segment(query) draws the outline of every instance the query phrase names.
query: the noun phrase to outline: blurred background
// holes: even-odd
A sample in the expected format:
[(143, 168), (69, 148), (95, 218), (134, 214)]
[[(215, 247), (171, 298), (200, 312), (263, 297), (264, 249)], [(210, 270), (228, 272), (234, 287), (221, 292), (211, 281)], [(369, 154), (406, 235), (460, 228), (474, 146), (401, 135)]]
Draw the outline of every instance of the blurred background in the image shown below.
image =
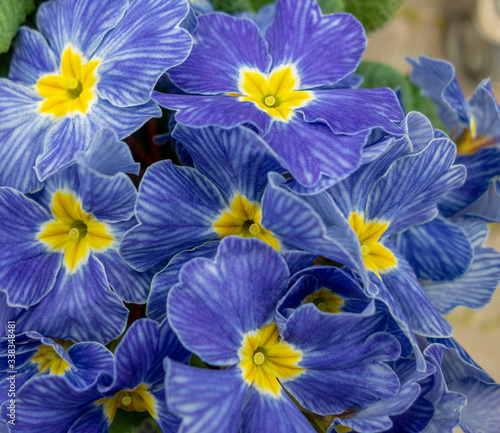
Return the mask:
[[(470, 97), (481, 80), (490, 77), (498, 101), (500, 94), (500, 0), (405, 0), (396, 14), (385, 27), (369, 34), (368, 46), (364, 59), (387, 63), (407, 75), (410, 69), (404, 57), (416, 57), (423, 55), (447, 59), (454, 63), (460, 84), (466, 96)], [(456, 308), (448, 317), (454, 328), (454, 336), (466, 349), (469, 353), (496, 381), (500, 383), (500, 291), (497, 292), (492, 301), (484, 310), (475, 311), (464, 308)], [(500, 250), (500, 224), (490, 224), (490, 234), (487, 244)]]

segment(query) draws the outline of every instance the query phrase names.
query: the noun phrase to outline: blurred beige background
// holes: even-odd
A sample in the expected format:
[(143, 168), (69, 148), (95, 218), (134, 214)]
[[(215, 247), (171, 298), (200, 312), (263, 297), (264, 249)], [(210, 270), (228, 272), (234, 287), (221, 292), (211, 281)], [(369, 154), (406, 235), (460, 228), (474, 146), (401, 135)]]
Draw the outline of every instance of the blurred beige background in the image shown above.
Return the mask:
[[(382, 61), (405, 73), (409, 72), (409, 67), (405, 60), (405, 56), (416, 57), (423, 54), (434, 57), (445, 58), (452, 61), (457, 69), (457, 76), (465, 94), (470, 97), (480, 80), (488, 76), (492, 77), (492, 83), (496, 94), (500, 96), (500, 0), (406, 0), (396, 15), (387, 26), (370, 35), (365, 60)], [(497, 291), (491, 304), (481, 311), (459, 308), (453, 311), (448, 318), (454, 327), (454, 336), (465, 348), (469, 354), (500, 383), (500, 291)], [(490, 233), (488, 244), (500, 250), (500, 224), (490, 224)]]

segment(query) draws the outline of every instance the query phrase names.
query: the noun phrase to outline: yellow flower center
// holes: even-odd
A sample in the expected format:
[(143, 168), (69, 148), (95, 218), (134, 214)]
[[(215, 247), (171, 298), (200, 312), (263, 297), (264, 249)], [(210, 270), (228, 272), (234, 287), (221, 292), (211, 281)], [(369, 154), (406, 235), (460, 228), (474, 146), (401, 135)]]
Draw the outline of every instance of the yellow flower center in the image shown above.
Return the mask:
[(320, 311), (331, 313), (340, 313), (342, 308), (344, 304), (344, 299), (325, 288), (321, 288), (321, 289), (307, 296), (301, 304), (313, 303)]
[(70, 368), (69, 364), (65, 360), (59, 356), (53, 347), (49, 345), (42, 345), (38, 347), (36, 354), (35, 354), (32, 359), (33, 362), (39, 363), (40, 373), (49, 369), (51, 374), (55, 374), (60, 375)]
[(391, 251), (380, 243), (379, 240), (390, 224), (374, 221), (365, 222), (363, 216), (356, 213), (352, 213), (349, 218), (349, 222), (359, 239), (361, 246), (361, 251), (366, 268), (370, 269), (380, 276), (380, 272), (388, 269), (397, 265), (397, 260)]
[(305, 370), (298, 365), (301, 360), (302, 356), (299, 351), (287, 343), (280, 341), (276, 323), (273, 323), (255, 332), (248, 333), (244, 336), (242, 344), (239, 351), (240, 361), (240, 365), (245, 381), (254, 386), (260, 393), (267, 393), (276, 396), (281, 392), (281, 386), (278, 379), (290, 379), (300, 374)]
[(296, 90), (297, 79), (294, 76), (292, 67), (288, 66), (280, 69), (271, 74), (267, 77), (263, 74), (259, 72), (249, 71), (242, 71), (240, 81), (241, 94), (228, 94), (232, 96), (240, 97), (242, 101), (250, 101), (255, 103), (257, 107), (276, 119), (276, 120), (287, 121), (292, 113), (292, 108), (297, 108), (303, 105), (306, 101), (312, 97), (311, 92)]
[(53, 75), (44, 77), (39, 80), (37, 84), (37, 88), (39, 93), (45, 100), (40, 108), (42, 113), (51, 113), (58, 117), (64, 116), (75, 111), (86, 113), (91, 103), (96, 97), (94, 89), (97, 80), (95, 71), (100, 62), (95, 60), (83, 64), (82, 58), (79, 54), (72, 51), (70, 46), (63, 53), (61, 61), (61, 71), (60, 75)]
[(92, 215), (83, 211), (80, 204), (71, 193), (66, 193), (58, 190), (54, 195), (51, 209), (55, 220), (44, 224), (41, 229), (38, 235), (38, 239), (54, 250), (59, 250), (64, 251), (64, 261), (70, 270), (74, 270), (79, 263), (88, 257), (89, 249), (100, 249), (108, 247), (114, 239), (108, 232), (104, 224), (96, 221)]
[(157, 403), (155, 398), (149, 391), (149, 387), (142, 382), (138, 387), (133, 390), (124, 390), (117, 392), (112, 398), (104, 398), (97, 401), (97, 405), (105, 405), (104, 409), (108, 416), (110, 421), (113, 421), (117, 409), (120, 408), (130, 412), (143, 412), (147, 411), (153, 418), (157, 419), (158, 417), (156, 411)]
[(231, 202), (231, 208), (224, 211), (214, 224), (213, 226), (219, 235), (223, 238), (230, 235), (238, 236), (247, 238), (254, 237), (262, 240), (277, 250), (281, 249), (280, 248), (279, 240), (274, 237), (270, 231), (263, 228), (260, 223), (262, 216), (258, 203), (252, 203), (243, 196), (239, 195)]

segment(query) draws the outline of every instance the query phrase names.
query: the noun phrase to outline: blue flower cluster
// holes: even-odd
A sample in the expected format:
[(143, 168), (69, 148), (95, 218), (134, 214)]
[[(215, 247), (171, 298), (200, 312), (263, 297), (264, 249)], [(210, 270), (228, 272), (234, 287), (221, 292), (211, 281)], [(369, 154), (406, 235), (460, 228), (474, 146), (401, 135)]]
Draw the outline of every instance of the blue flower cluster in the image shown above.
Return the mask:
[[(424, 57), (412, 61), (411, 79), (436, 105), (448, 132), (439, 131), (419, 112), (406, 113), (391, 89), (360, 89), (356, 71), (367, 42), (362, 25), (350, 14), (323, 15), (315, 0), (279, 0), (256, 15), (236, 16), (211, 11), (210, 3), (179, 0), (49, 0), (38, 7), (36, 29), (21, 27), (7, 79), (0, 79), (0, 317), (3, 333), (0, 342), (0, 432), (43, 433), (105, 433), (128, 411), (151, 417), (163, 433), (336, 433), (452, 433), (458, 425), (465, 433), (500, 433), (500, 387), (452, 337), (452, 326), (442, 317), (459, 305), (477, 309), (487, 305), (500, 281), (500, 253), (484, 245), (488, 222), (500, 222), (500, 108), (486, 80), (467, 103), (449, 63)], [(179, 164), (160, 158), (143, 173), (123, 140), (162, 112), (160, 106), (170, 110), (168, 140), (174, 143)], [(138, 190), (127, 173), (142, 176)]]

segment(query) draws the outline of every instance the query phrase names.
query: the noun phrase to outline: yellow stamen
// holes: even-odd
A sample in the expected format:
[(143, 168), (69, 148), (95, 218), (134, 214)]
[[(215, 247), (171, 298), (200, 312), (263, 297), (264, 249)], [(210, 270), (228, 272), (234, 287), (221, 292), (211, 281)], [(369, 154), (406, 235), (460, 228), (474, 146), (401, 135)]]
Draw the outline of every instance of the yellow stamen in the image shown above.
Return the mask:
[(273, 96), (267, 96), (264, 100), (264, 102), (267, 106), (272, 107), (276, 102), (276, 98)]
[(256, 387), (259, 392), (278, 396), (281, 391), (281, 386), (279, 380), (286, 380), (297, 376), (305, 370), (299, 366), (302, 356), (300, 352), (292, 346), (285, 342), (280, 340), (276, 323), (273, 322), (267, 326), (254, 332), (248, 333), (244, 336), (239, 352), (240, 362), (239, 366), (242, 370), (243, 377), (248, 383)]
[(260, 365), (264, 363), (265, 359), (265, 355), (261, 352), (256, 352), (254, 355), (253, 359), (255, 364), (258, 365)]
[(373, 271), (379, 276), (381, 271), (387, 270), (397, 265), (397, 261), (392, 252), (381, 243), (379, 241), (381, 237), (390, 225), (386, 222), (370, 221), (365, 222), (363, 215), (356, 213), (352, 213), (349, 218), (349, 223), (358, 237), (364, 264), (369, 269)]
[(43, 225), (38, 234), (38, 239), (44, 243), (49, 249), (64, 252), (64, 261), (71, 271), (88, 256), (90, 249), (98, 250), (109, 247), (113, 239), (105, 225), (95, 220), (93, 216), (83, 211), (81, 205), (71, 193), (58, 191), (54, 194), (51, 208), (54, 219)]
[(231, 93), (226, 95), (241, 98), (242, 101), (250, 101), (256, 104), (257, 107), (276, 119), (280, 121), (287, 121), (290, 117), (294, 109), (303, 106), (308, 100), (312, 98), (312, 93), (307, 91), (295, 90), (298, 86), (298, 80), (291, 66), (285, 66), (267, 76), (259, 72), (251, 71), (242, 71), (241, 74), (240, 84), (241, 94)]
[(97, 77), (96, 70), (100, 62), (93, 60), (84, 64), (84, 60), (77, 52), (73, 52), (72, 48), (68, 47), (64, 52), (61, 58), (60, 75), (52, 75), (41, 78), (36, 85), (39, 95), (45, 99), (40, 108), (42, 113), (49, 113), (59, 117), (64, 116), (75, 111), (83, 113), (87, 112), (91, 104), (96, 98), (95, 88), (97, 81)]
[(302, 304), (312, 303), (321, 311), (328, 313), (340, 313), (341, 309), (344, 305), (344, 299), (334, 293), (323, 287), (319, 290), (310, 294), (304, 300)]
[(213, 226), (217, 233), (223, 238), (230, 235), (248, 238), (253, 237), (260, 239), (270, 245), (278, 251), (280, 248), (280, 244), (277, 238), (274, 237), (270, 231), (265, 229), (260, 223), (262, 216), (259, 204), (250, 202), (244, 197), (238, 194), (231, 203), (231, 209), (226, 209), (215, 222)]

